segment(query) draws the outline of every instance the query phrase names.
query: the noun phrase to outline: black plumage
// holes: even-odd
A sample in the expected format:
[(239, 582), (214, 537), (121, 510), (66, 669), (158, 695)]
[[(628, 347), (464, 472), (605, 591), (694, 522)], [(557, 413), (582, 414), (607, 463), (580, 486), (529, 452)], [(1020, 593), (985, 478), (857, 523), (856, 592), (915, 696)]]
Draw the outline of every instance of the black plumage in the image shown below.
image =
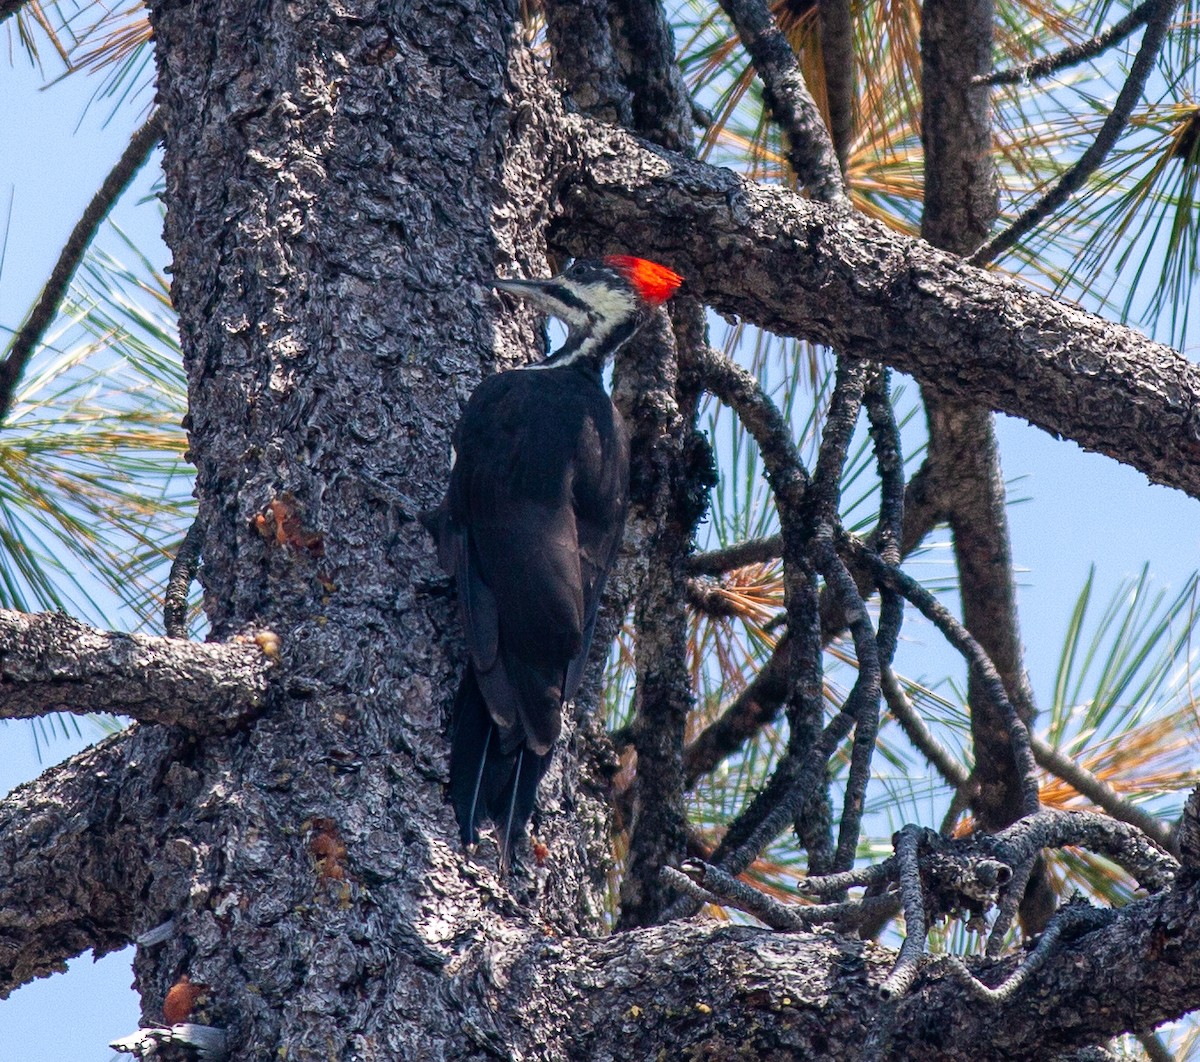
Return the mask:
[(676, 279), (670, 272), (636, 259), (614, 259), (603, 262), (579, 262), (553, 281), (499, 281), (496, 286), (526, 298), (567, 321), (569, 332), (565, 345), (545, 362), (485, 379), (470, 398), (454, 436), (455, 458), (445, 499), (425, 523), (436, 538), (440, 564), (454, 579), (469, 656), (454, 704), (451, 740), (450, 793), (464, 845), (474, 844), (485, 820), (496, 823), (504, 862), (533, 812), (537, 790), (562, 725), (562, 704), (579, 692), (605, 581), (620, 546), (628, 503), (629, 456), (627, 431), (602, 384), (604, 364), (662, 300), (617, 263), (634, 262)]

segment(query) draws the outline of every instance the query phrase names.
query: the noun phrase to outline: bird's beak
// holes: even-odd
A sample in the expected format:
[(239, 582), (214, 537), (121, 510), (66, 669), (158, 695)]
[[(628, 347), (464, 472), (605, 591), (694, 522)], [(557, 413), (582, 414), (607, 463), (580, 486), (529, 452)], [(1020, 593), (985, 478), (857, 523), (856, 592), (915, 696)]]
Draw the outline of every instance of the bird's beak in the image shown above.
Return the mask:
[(494, 288), (530, 302), (548, 313), (556, 313), (559, 307), (559, 301), (553, 297), (550, 281), (507, 279), (496, 278), (492, 282)]

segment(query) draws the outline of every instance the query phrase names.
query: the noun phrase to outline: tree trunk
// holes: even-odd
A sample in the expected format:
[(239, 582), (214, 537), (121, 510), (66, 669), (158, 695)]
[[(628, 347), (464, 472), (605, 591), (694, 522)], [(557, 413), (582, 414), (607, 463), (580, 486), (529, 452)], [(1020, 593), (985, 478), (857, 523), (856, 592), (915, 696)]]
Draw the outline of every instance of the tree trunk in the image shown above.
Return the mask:
[(464, 862), (443, 793), (447, 765), (444, 719), (462, 653), (455, 612), (418, 513), (435, 505), (448, 473), (450, 429), (483, 373), (530, 359), (540, 348), (528, 315), (503, 312), (489, 277), (545, 272), (542, 227), (558, 145), (512, 83), (530, 57), (516, 41), (515, 5), (410, 5), (401, 16), (303, 2), (268, 14), (235, 1), (153, 7), (166, 135), (167, 231), (190, 390), (191, 444), (202, 516), (209, 522), (202, 573), (206, 609), (217, 636), (267, 628), (279, 636), (282, 674), (264, 714), (243, 733), (199, 742), (175, 771), (187, 784), (174, 798), (180, 849), (153, 877), (187, 877), (184, 904), (149, 913), (149, 922), (176, 918), (171, 941), (138, 954), (137, 975), (147, 1021), (160, 1020), (164, 993), (182, 975), (210, 988), (203, 1020), (229, 1029), (244, 1058), (343, 1058), (470, 1057), (488, 1037), (488, 1007), (514, 944), (532, 934), (593, 935), (602, 929), (606, 814), (579, 779), (579, 748), (592, 740), (588, 727), (575, 727), (555, 762), (537, 832), (549, 854), (501, 883), (492, 849)]

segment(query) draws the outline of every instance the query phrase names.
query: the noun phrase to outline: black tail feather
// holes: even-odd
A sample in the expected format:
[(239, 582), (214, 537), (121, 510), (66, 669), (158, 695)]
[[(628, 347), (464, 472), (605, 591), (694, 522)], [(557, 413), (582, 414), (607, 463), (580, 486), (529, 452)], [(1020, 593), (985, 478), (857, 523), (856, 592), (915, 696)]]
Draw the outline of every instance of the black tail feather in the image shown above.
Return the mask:
[(455, 810), (463, 845), (477, 842), (479, 826), (490, 819), (500, 831), (502, 866), (507, 869), (509, 852), (522, 835), (534, 809), (538, 785), (550, 761), (551, 753), (539, 755), (526, 747), (524, 741), (507, 742), (488, 712), (472, 667), (468, 665), (461, 681), (453, 709), (450, 769), (450, 798)]

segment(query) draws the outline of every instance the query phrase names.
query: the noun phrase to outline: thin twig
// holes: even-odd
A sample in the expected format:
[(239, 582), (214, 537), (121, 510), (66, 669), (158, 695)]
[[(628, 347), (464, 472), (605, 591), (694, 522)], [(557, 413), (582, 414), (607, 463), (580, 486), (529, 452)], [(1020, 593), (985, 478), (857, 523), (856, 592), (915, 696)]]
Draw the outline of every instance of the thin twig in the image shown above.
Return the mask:
[(1053, 54), (1041, 57), (1024, 65), (979, 76), (973, 79), (974, 84), (1000, 85), (1028, 83), (1036, 79), (1071, 67), (1101, 54), (1109, 48), (1119, 43), (1146, 22), (1153, 5), (1153, 0), (1146, 0), (1123, 18), (1093, 37), (1069, 46)]
[(805, 924), (796, 917), (796, 907), (783, 904), (759, 890), (711, 865), (699, 860), (687, 860), (682, 867), (683, 871), (692, 881), (719, 898), (718, 902), (736, 908), (757, 918), (770, 928), (785, 931), (801, 928)]
[(915, 580), (899, 569), (886, 564), (875, 554), (857, 542), (847, 539), (852, 549), (866, 558), (878, 580), (899, 592), (942, 632), (952, 646), (961, 653), (976, 672), (991, 701), (1007, 724), (1015, 762), (1021, 775), (1025, 814), (1033, 814), (1040, 806), (1035, 763), (1030, 745), (1028, 728), (1013, 707), (995, 668), (976, 640), (945, 606)]
[(875, 454), (877, 470), (881, 483), (880, 518), (871, 539), (874, 549), (887, 563), (895, 565), (901, 561), (906, 497), (906, 485), (904, 481), (904, 464), (899, 430), (890, 398), (890, 370), (874, 365), (863, 394), (863, 405), (866, 412)]
[(1037, 944), (1016, 971), (996, 988), (991, 988), (974, 976), (959, 956), (946, 956), (941, 960), (978, 1000), (993, 1004), (999, 1004), (1007, 1001), (1038, 971), (1057, 949), (1061, 937), (1069, 941), (1110, 924), (1117, 916), (1112, 909), (1096, 908), (1084, 901), (1069, 903), (1060, 908), (1038, 940)]
[(898, 867), (901, 901), (905, 919), (905, 937), (892, 970), (879, 989), (880, 998), (887, 1002), (906, 994), (916, 975), (918, 965), (926, 950), (926, 922), (918, 856), (921, 831), (919, 827), (907, 825), (900, 830), (895, 839), (895, 855)]
[(72, 231), (49, 278), (32, 310), (10, 344), (5, 359), (0, 365), (0, 427), (4, 424), (11, 409), (18, 383), (34, 351), (52, 320), (89, 245), (102, 221), (146, 160), (162, 135), (160, 112), (156, 111), (133, 135), (122, 156), (103, 182)]
[(944, 815), (939, 831), (942, 836), (947, 837), (952, 836), (959, 818), (972, 804), (978, 797), (980, 788), (978, 780), (972, 771), (963, 785), (956, 790)]
[(1096, 138), (1076, 162), (1042, 198), (1019, 216), (1011, 226), (986, 242), (967, 259), (975, 266), (985, 265), (1011, 247), (1043, 220), (1065, 203), (1071, 195), (1081, 187), (1103, 162), (1123, 131), (1133, 110), (1141, 96), (1164, 40), (1178, 0), (1149, 0), (1145, 33), (1127, 79)]
[[(800, 461), (788, 422), (752, 373), (735, 363), (721, 352), (709, 347), (698, 354), (695, 370), (703, 387), (735, 412), (748, 432), (758, 445), (772, 490), (783, 508), (799, 508), (810, 486), (810, 478)], [(781, 511), (781, 523), (786, 516)]]
[(188, 530), (171, 565), (163, 606), (164, 626), (167, 637), (186, 640), (188, 633), (187, 615), (189, 589), (198, 569), (206, 531), (205, 520), (198, 514)]
[[(837, 592), (843, 614), (851, 624), (860, 671), (865, 667), (871, 668), (870, 684), (859, 705), (861, 713), (856, 723), (837, 849), (832, 870), (847, 870), (854, 864), (871, 763), (878, 733), (880, 690), (884, 671), (889, 673), (903, 618), (903, 598), (888, 587), (881, 590), (880, 619), (873, 646), (860, 646), (860, 636), (852, 619), (865, 614), (865, 605), (848, 570), (840, 564), (825, 568), (826, 588)], [(881, 483), (881, 505), (875, 540), (882, 555), (897, 565), (900, 560), (904, 498), (903, 462), (899, 433), (889, 395), (889, 375), (886, 369), (872, 365), (867, 367), (861, 399), (866, 409)], [(813, 490), (820, 492), (819, 474)]]
[(878, 731), (881, 675), (880, 648), (870, 622), (865, 605), (852, 578), (833, 548), (831, 532), (823, 528), (817, 537), (818, 559), (827, 584), (837, 595), (852, 633), (862, 691), (858, 698), (850, 768), (833, 867), (834, 871), (847, 869), (854, 864), (872, 758)]
[(958, 790), (967, 783), (970, 773), (966, 766), (945, 747), (938, 740), (928, 728), (900, 684), (895, 672), (890, 667), (884, 669), (882, 676), (882, 689), (890, 710), (913, 745), (939, 773), (950, 786)]
[(739, 873), (755, 859), (764, 847), (780, 834), (810, 799), (824, 778), (828, 761), (838, 746), (848, 735), (858, 715), (857, 698), (862, 695), (862, 685), (857, 681), (842, 707), (804, 754), (793, 750), (780, 763), (767, 786), (735, 820), (713, 856), (714, 863), (733, 874)]

